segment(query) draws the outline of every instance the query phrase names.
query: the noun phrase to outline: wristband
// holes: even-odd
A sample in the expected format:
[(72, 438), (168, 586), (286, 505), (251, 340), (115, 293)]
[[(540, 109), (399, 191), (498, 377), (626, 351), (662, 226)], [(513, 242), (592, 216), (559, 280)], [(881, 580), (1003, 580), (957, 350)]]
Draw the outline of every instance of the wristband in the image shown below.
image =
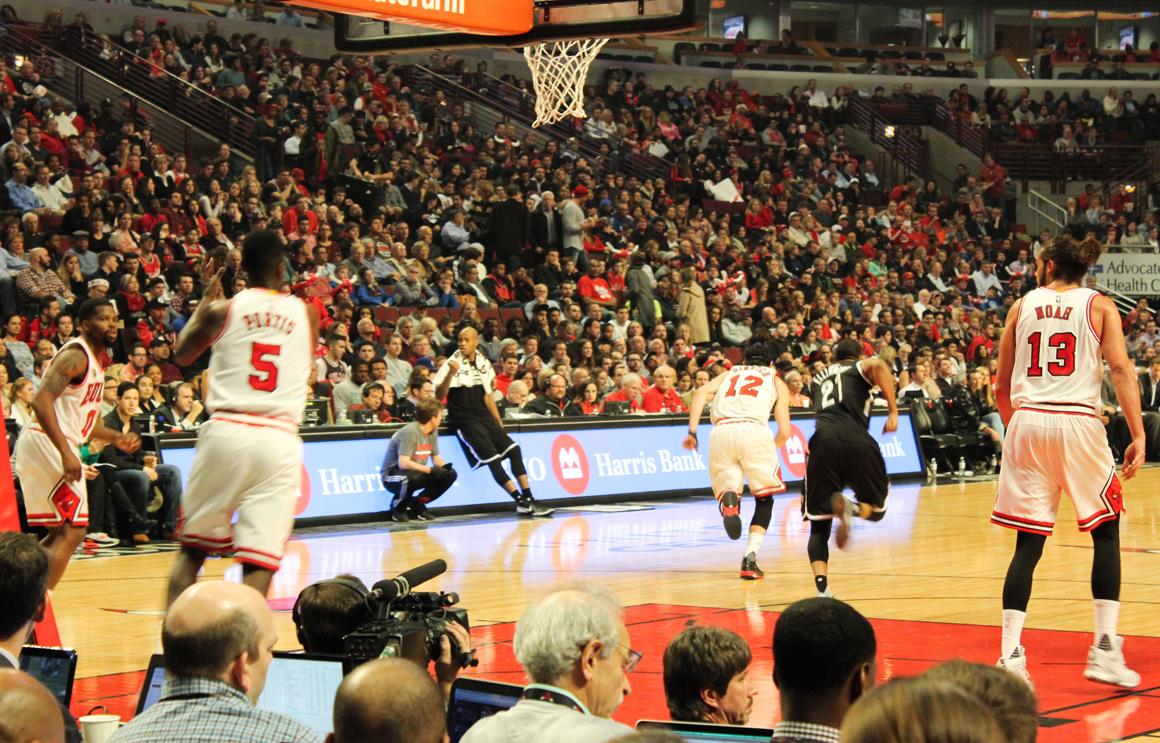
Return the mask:
[(688, 434), (690, 436), (697, 438), (697, 432), (695, 431), (689, 431)]

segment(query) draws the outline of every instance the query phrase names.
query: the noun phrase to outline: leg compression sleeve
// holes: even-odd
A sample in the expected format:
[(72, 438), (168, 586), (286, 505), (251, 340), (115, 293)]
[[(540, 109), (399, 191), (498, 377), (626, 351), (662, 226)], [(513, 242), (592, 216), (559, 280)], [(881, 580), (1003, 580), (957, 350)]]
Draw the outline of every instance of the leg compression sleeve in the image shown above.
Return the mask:
[(1034, 570), (1041, 556), (1047, 536), (1025, 532), (1018, 532), (1015, 553), (1010, 564), (1006, 577), (1003, 590), (1003, 609), (1026, 612), (1031, 593)]
[(807, 553), (811, 563), (820, 561), (828, 563), (829, 552), (828, 543), (832, 528), (832, 519), (810, 521), (811, 527), (811, 532), (808, 542)]
[(754, 513), (750, 523), (751, 526), (757, 526), (767, 530), (770, 524), (772, 516), (773, 502), (772, 496), (764, 496), (755, 499), (756, 503)]
[(1091, 588), (1094, 599), (1119, 601), (1121, 581), (1121, 566), (1119, 546), (1119, 518), (1102, 523), (1091, 532), (1094, 550), (1091, 578)]
[(507, 472), (503, 469), (502, 460), (494, 460), (487, 465), (492, 474), (493, 477), (498, 484), (506, 489), (506, 486), (511, 480)]
[(510, 463), (512, 474), (517, 478), (526, 476), (526, 470), (523, 462), (521, 448), (517, 445), (511, 449), (505, 457)]

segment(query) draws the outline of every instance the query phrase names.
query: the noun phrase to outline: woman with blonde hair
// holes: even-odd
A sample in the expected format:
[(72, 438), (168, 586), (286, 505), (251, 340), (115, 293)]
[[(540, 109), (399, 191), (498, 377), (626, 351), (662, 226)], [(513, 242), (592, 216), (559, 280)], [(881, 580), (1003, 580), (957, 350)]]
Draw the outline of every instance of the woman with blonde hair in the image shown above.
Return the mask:
[(26, 378), (22, 377), (12, 383), (8, 395), (11, 416), (17, 423), (21, 431), (34, 422), (35, 414), (31, 406), (32, 400), (35, 394), (35, 390), (31, 381)]

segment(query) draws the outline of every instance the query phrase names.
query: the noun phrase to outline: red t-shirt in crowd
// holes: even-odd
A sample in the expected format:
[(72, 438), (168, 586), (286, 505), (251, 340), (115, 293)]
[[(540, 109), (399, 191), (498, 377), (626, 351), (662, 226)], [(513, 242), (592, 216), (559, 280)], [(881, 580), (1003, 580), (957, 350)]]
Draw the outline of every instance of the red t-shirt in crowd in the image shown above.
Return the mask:
[(643, 406), (646, 413), (683, 413), (687, 411), (675, 389), (670, 388), (666, 393), (662, 393), (654, 386), (646, 391), (643, 395)]
[(609, 303), (613, 302), (614, 298), (610, 288), (606, 280), (600, 276), (595, 279), (585, 276), (578, 281), (578, 289), (581, 296), (594, 299), (600, 302)]
[(617, 402), (626, 401), (630, 402), (630, 411), (634, 413), (643, 410), (635, 400), (629, 400), (624, 396), (622, 392), (618, 391), (607, 396), (604, 401), (605, 406), (609, 402)]

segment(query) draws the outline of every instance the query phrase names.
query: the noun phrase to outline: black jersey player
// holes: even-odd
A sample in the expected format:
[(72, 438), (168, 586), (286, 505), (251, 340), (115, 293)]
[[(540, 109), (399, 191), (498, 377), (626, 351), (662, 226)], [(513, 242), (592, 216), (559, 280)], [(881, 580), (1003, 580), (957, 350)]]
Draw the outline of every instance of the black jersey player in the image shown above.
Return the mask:
[[(852, 516), (879, 521), (886, 511), (889, 480), (879, 446), (868, 431), (873, 389), (878, 386), (887, 402), (889, 414), (883, 433), (897, 431), (898, 417), (893, 375), (888, 364), (877, 358), (861, 359), (862, 345), (853, 339), (845, 339), (834, 346), (834, 363), (814, 379), (814, 410), (816, 414), (816, 430), (810, 441), (802, 509), (804, 518), (811, 522), (808, 552), (819, 596), (834, 596), (827, 583), (829, 549), (828, 544), (834, 518), (839, 521), (835, 543), (843, 549), (847, 541)], [(842, 491), (848, 487), (854, 491), (856, 502), (849, 501)]]

